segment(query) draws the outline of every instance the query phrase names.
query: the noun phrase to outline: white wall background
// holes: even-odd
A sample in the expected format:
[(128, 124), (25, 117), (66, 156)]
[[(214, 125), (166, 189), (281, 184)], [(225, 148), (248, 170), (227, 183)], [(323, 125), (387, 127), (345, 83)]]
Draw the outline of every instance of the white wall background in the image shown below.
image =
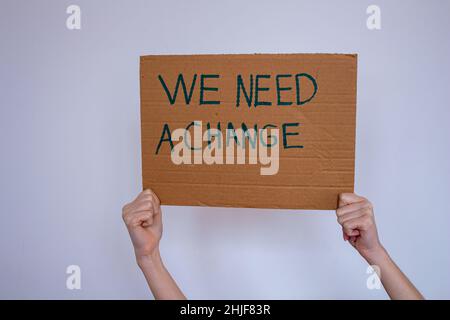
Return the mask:
[[(182, 53), (217, 53), (338, 52), (359, 54), (356, 166), (356, 191), (373, 201), (382, 241), (404, 271), (428, 298), (450, 298), (450, 154), (449, 149), (450, 89), (449, 1), (256, 1), (84, 1), (24, 1), (0, 0), (0, 147), (0, 298), (144, 298), (152, 297), (135, 263), (131, 244), (121, 218), (121, 207), (140, 191), (139, 56), (147, 54)], [(366, 264), (342, 238), (333, 212), (321, 212), (183, 207), (163, 207), (165, 233), (161, 251), (168, 267), (189, 298), (330, 298), (385, 299), (384, 291), (366, 289)], [(66, 7), (77, 3), (82, 9), (82, 30), (72, 32), (65, 27)], [(82, 268), (82, 290), (67, 291), (65, 268), (75, 263)], [(373, 3), (381, 6), (382, 30), (372, 32), (366, 28), (366, 7)]]

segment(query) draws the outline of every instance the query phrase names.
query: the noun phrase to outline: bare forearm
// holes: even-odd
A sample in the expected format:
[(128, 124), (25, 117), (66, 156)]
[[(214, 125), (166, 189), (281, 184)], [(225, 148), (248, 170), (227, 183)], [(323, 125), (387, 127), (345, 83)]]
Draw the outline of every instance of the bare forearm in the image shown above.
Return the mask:
[(186, 298), (182, 292), (177, 285), (175, 281), (165, 267), (160, 256), (159, 251), (156, 251), (153, 255), (142, 258), (137, 259), (138, 264), (142, 271), (153, 294), (155, 299), (160, 300), (182, 300)]
[(386, 291), (391, 299), (396, 300), (411, 300), (424, 299), (424, 298), (411, 282), (395, 263), (384, 248), (381, 247), (374, 252), (369, 254), (364, 257), (369, 264), (372, 265), (378, 266), (380, 270), (380, 279)]

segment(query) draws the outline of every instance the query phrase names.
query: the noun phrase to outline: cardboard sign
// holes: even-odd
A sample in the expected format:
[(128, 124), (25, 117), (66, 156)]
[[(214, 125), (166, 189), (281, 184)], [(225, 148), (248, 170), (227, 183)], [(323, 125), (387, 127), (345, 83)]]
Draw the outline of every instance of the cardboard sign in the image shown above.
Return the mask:
[[(257, 54), (253, 55), (192, 55), (142, 56), (140, 62), (142, 163), (143, 187), (153, 189), (164, 205), (310, 209), (336, 209), (339, 192), (353, 192), (354, 178), (357, 56), (344, 54)], [(238, 159), (240, 146), (244, 150), (245, 158)]]

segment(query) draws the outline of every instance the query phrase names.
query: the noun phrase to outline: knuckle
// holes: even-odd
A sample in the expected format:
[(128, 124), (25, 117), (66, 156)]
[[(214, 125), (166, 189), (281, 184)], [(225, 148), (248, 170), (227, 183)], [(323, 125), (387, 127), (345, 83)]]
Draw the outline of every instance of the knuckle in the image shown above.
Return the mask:
[(147, 201), (144, 206), (144, 209), (149, 210), (151, 210), (153, 206), (153, 202), (151, 201)]
[(126, 216), (123, 218), (123, 219), (125, 223), (127, 226), (130, 225), (131, 220), (130, 217)]
[(145, 194), (142, 198), (142, 200), (147, 201), (151, 201), (152, 200), (152, 196), (149, 194)]
[(152, 206), (151, 201), (145, 200), (146, 201), (142, 201), (136, 209), (136, 211), (149, 210), (153, 207)]

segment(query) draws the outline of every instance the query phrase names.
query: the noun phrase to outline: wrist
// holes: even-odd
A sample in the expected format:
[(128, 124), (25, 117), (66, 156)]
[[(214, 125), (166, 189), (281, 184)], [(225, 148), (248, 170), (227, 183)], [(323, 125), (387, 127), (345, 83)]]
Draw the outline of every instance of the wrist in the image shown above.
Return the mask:
[(390, 257), (389, 256), (385, 248), (380, 244), (378, 244), (378, 245), (368, 250), (361, 251), (360, 253), (363, 258), (371, 265), (375, 265), (380, 264), (380, 262), (385, 260)]
[(136, 255), (136, 261), (138, 265), (141, 269), (143, 268), (154, 267), (158, 265), (162, 264), (161, 256), (160, 255), (159, 248), (156, 248), (156, 249), (149, 253), (150, 254), (140, 255)]

